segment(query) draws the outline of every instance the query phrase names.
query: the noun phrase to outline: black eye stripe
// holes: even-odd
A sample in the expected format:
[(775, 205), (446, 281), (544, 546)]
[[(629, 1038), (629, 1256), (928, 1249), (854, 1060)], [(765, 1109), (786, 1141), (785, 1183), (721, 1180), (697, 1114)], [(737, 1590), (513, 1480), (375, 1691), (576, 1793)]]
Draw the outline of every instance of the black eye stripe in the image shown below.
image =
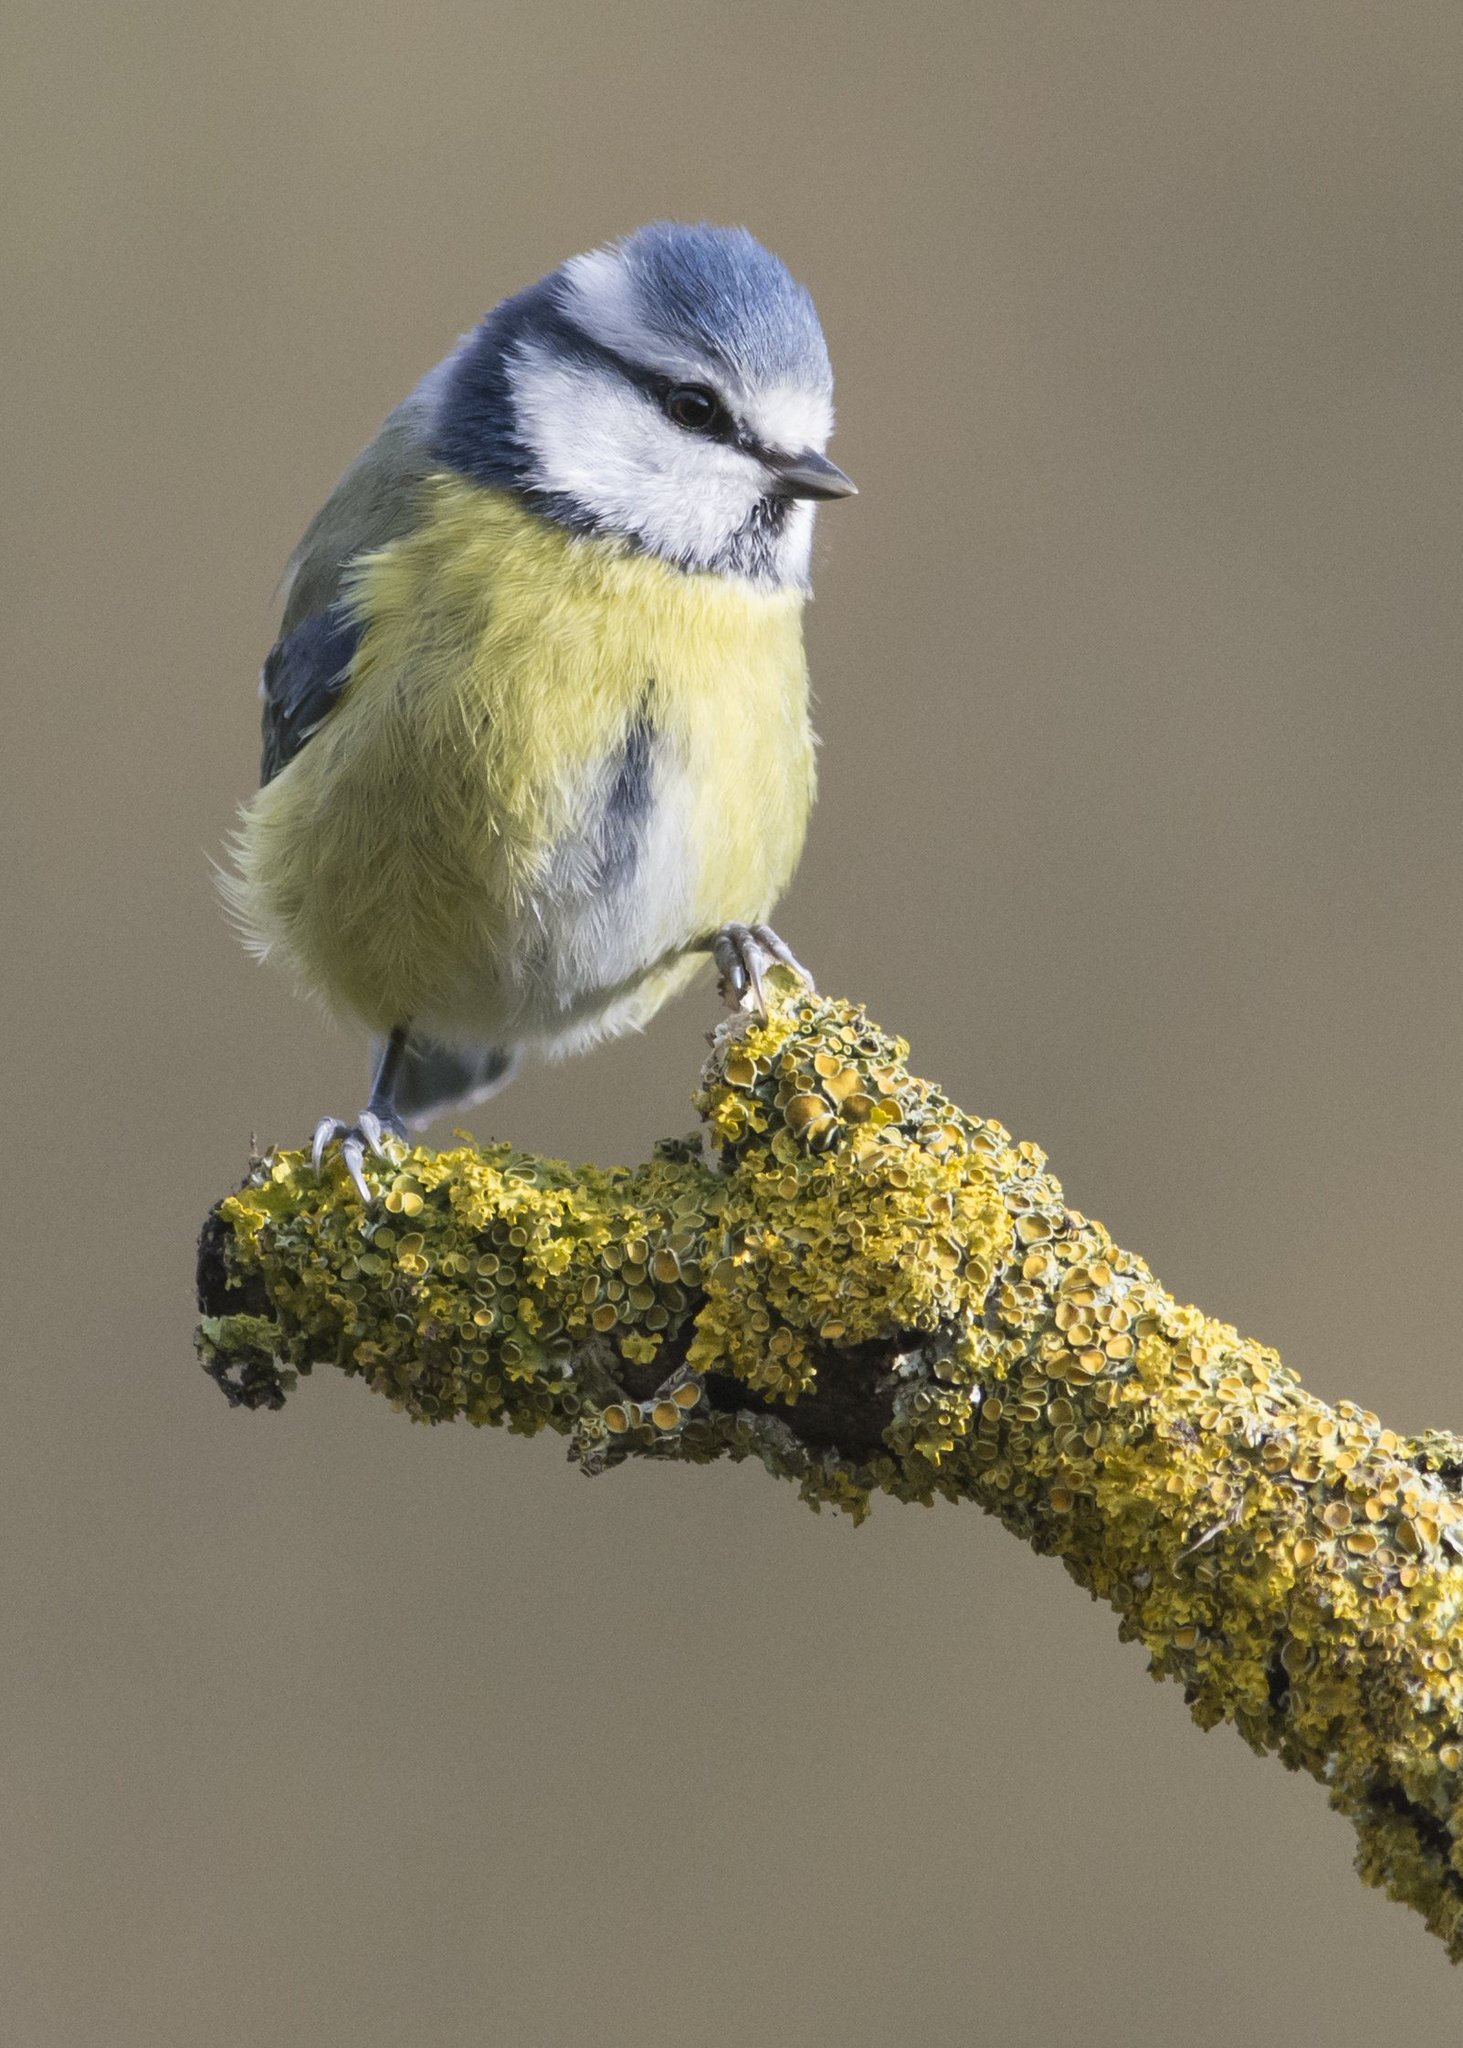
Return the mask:
[(706, 391), (717, 409), (709, 424), (693, 430), (705, 438), (730, 444), (760, 457), (765, 453), (759, 442), (742, 427), (715, 389), (707, 385), (692, 385), (638, 363), (586, 331), (579, 324), (558, 311), (553, 321), (553, 333), (562, 351), (586, 363), (598, 363), (616, 371), (666, 411), (668, 397), (677, 390)]

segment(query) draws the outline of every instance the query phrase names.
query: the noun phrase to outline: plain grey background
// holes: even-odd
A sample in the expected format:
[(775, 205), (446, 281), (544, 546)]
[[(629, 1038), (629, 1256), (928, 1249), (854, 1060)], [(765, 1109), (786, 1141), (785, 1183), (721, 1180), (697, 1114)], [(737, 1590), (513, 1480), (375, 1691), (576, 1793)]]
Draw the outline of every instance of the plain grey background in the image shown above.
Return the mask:
[[(1417, 1920), (1359, 1885), (1321, 1789), (1196, 1728), (1065, 1576), (973, 1513), (885, 1506), (857, 1533), (746, 1468), (576, 1476), (557, 1441), (411, 1428), (358, 1386), (325, 1376), (275, 1415), (230, 1414), (190, 1359), (192, 1236), (249, 1151), (360, 1101), (363, 1055), (234, 944), (209, 873), (256, 768), (256, 679), (283, 557), (344, 463), (413, 380), (487, 304), (574, 251), (659, 214), (746, 221), (815, 289), (840, 375), (838, 454), (863, 491), (822, 518), (812, 641), (824, 791), (782, 927), (828, 988), (862, 997), (958, 1099), (1046, 1145), (1069, 1190), (1182, 1295), (1277, 1345), (1322, 1394), (1360, 1398), (1400, 1428), (1460, 1423), (1456, 1283), (1463, 1229), (1459, 1012), (1460, 105), (1463, 28), (1456, 6), (991, 0), (885, 6), (269, 1), (251, 8), (16, 1), (0, 30), (4, 158), (5, 998), (0, 2031), (19, 2048), (467, 2048), (467, 2044), (790, 2044), (1323, 2041), (1336, 2048), (1456, 2026), (1463, 1988)], [(714, 1002), (709, 977), (639, 1040), (522, 1080), (479, 1127), (570, 1155), (631, 1159), (679, 1129)]]

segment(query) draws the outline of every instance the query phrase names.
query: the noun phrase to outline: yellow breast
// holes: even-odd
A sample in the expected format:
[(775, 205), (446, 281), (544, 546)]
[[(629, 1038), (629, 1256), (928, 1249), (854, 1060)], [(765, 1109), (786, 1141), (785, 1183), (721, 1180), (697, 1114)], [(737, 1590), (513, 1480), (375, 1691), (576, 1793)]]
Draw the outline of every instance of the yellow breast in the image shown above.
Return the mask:
[[(764, 591), (739, 579), (684, 573), (610, 540), (578, 538), (525, 511), (506, 495), (438, 475), (418, 530), (359, 564), (351, 594), (365, 627), (345, 698), (315, 738), (246, 810), (240, 841), (241, 905), (263, 946), (286, 953), (313, 987), (378, 1030), (407, 1017), (490, 1038), (554, 1037), (603, 1017), (637, 1022), (669, 956), (727, 920), (765, 917), (799, 855), (814, 782), (798, 592)], [(636, 816), (615, 820), (616, 771), (637, 728), (649, 738)], [(608, 859), (602, 836), (634, 825), (635, 845)]]

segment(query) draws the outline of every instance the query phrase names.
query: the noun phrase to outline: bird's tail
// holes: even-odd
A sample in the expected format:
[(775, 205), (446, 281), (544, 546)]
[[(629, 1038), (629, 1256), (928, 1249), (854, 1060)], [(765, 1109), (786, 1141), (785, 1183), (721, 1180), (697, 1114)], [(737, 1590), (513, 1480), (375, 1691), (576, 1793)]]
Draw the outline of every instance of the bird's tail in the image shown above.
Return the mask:
[(511, 1078), (519, 1059), (515, 1048), (447, 1045), (412, 1032), (396, 1079), (395, 1106), (411, 1129), (421, 1128), (449, 1109), (477, 1104), (497, 1093)]

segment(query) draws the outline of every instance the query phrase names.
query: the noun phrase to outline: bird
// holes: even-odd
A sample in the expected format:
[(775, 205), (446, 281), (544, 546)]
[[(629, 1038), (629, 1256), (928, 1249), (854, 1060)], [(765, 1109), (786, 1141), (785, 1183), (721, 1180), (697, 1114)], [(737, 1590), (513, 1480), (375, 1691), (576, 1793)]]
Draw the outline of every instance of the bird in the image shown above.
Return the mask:
[(643, 1025), (711, 953), (731, 1005), (758, 1008), (773, 963), (807, 974), (768, 920), (799, 859), (816, 784), (803, 630), (816, 506), (856, 492), (826, 451), (833, 425), (830, 357), (812, 295), (747, 228), (659, 221), (567, 261), (488, 311), (390, 414), (306, 529), (287, 566), (278, 638), (264, 663), (261, 788), (241, 811), (226, 892), (247, 943), (375, 1041), (368, 1105), (352, 1122), (322, 1117), (311, 1150), (317, 1172), (333, 1145), (368, 1207), (367, 1165), (445, 1110), (495, 1094), (527, 1051), (558, 1058)]

